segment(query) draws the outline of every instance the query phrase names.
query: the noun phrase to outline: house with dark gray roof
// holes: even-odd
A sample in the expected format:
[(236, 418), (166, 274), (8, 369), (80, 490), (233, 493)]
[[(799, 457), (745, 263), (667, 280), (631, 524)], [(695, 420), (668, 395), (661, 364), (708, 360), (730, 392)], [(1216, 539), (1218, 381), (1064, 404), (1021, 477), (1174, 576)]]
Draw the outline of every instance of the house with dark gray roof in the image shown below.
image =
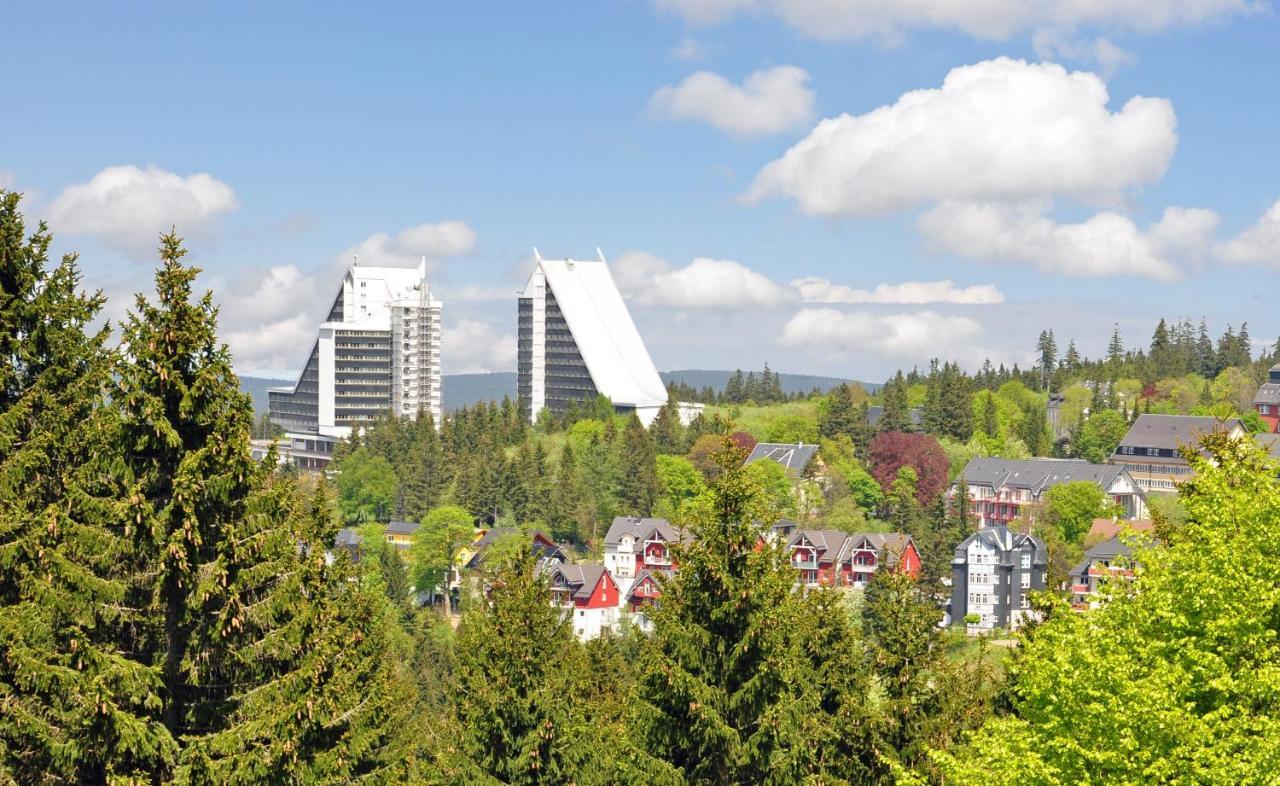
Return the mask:
[(1267, 425), (1270, 433), (1280, 432), (1280, 362), (1270, 368), (1267, 381), (1258, 390), (1253, 401), (1255, 410)]
[(850, 533), (828, 529), (822, 530), (802, 529), (796, 531), (787, 543), (791, 565), (797, 570), (799, 584), (809, 587), (865, 587), (875, 572), (880, 569), (904, 572), (913, 576), (918, 575), (921, 565), (920, 555), (911, 536), (899, 533)]
[(1008, 523), (1023, 517), (1033, 521), (1045, 493), (1055, 486), (1076, 482), (1087, 482), (1098, 486), (1111, 500), (1121, 507), (1123, 517), (1128, 519), (1143, 518), (1146, 514), (1146, 495), (1122, 465), (1094, 464), (1081, 460), (1042, 458), (1017, 460), (988, 457), (979, 457), (970, 460), (951, 487), (950, 494), (953, 499), (960, 493), (961, 480), (968, 489), (970, 514), (977, 522), (979, 529)]
[(1132, 559), (1134, 552), (1131, 544), (1135, 539), (1145, 537), (1137, 532), (1124, 535), (1117, 535), (1096, 544), (1086, 551), (1082, 560), (1070, 572), (1070, 590), (1072, 607), (1077, 610), (1086, 610), (1098, 606), (1098, 590), (1104, 581), (1130, 580), (1135, 576), (1136, 564)]
[(413, 535), (421, 525), (416, 522), (397, 520), (391, 520), (385, 528), (386, 541), (402, 551), (407, 550), (412, 544)]
[(797, 478), (809, 471), (820, 473), (817, 445), (802, 443), (768, 443), (762, 442), (757, 444), (744, 462), (744, 467), (760, 460), (770, 460), (783, 466), (791, 477)]
[(662, 518), (620, 516), (615, 518), (605, 536), (603, 558), (605, 567), (619, 580), (631, 580), (646, 568), (670, 569), (674, 564), (671, 546), (689, 540), (689, 535)]
[(596, 639), (604, 630), (613, 630), (619, 619), (619, 610), (624, 601), (617, 583), (603, 565), (558, 565), (552, 571), (550, 581), (552, 604), (563, 610), (576, 635), (583, 640)]
[(1011, 530), (1005, 526), (997, 526), (977, 531), (954, 548), (950, 618), (952, 625), (965, 625), (969, 633), (977, 633), (998, 628), (1015, 629), (1028, 619), (1030, 614), (1029, 593), (1045, 588), (1048, 559), (1046, 545), (1037, 538)]
[(1280, 433), (1260, 433), (1255, 435), (1255, 439), (1262, 448), (1267, 451), (1272, 458), (1280, 459)]
[(1209, 416), (1194, 416), (1141, 414), (1111, 456), (1110, 463), (1124, 467), (1144, 492), (1175, 493), (1179, 484), (1191, 479), (1194, 473), (1181, 451), (1182, 447), (1196, 447), (1203, 436), (1222, 432), (1234, 438), (1243, 438), (1248, 434), (1239, 418), (1224, 420)]

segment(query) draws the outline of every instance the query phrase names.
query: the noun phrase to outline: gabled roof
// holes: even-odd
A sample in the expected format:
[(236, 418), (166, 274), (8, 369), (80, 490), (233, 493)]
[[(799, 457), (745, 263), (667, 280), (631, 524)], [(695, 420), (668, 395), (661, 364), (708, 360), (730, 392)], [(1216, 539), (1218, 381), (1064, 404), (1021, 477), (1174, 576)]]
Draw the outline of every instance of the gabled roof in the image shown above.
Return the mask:
[(847, 559), (852, 553), (865, 545), (875, 551), (885, 567), (893, 567), (897, 564), (909, 545), (913, 545), (913, 537), (904, 533), (856, 533), (851, 536), (846, 549), (841, 554), (841, 559)]
[(1029, 490), (1036, 495), (1047, 489), (1060, 484), (1085, 481), (1094, 483), (1106, 491), (1126, 471), (1121, 465), (1095, 464), (1081, 460), (1042, 458), (1019, 460), (985, 457), (972, 458), (965, 467), (961, 476), (968, 486), (985, 486), (998, 489), (1004, 487)]
[(799, 443), (762, 443), (756, 445), (744, 463), (744, 467), (758, 460), (766, 459), (779, 463), (792, 475), (799, 475), (816, 455), (818, 450), (818, 445)]
[(1132, 547), (1124, 542), (1120, 536), (1115, 536), (1092, 547), (1086, 551), (1082, 560), (1071, 570), (1069, 575), (1074, 578), (1082, 578), (1089, 568), (1100, 561), (1109, 564), (1122, 557), (1132, 557), (1133, 553)]
[(652, 579), (656, 587), (661, 588), (662, 582), (670, 578), (673, 573), (671, 570), (662, 570), (650, 568), (646, 568), (637, 574), (627, 591), (627, 600), (632, 599), (638, 588), (643, 584), (646, 579)]
[(420, 524), (416, 522), (397, 520), (391, 520), (386, 527), (385, 532), (389, 534), (411, 535), (419, 529)]
[(572, 591), (572, 597), (576, 600), (587, 600), (606, 571), (603, 565), (558, 565), (552, 573), (553, 583), (557, 575), (563, 578), (564, 582)]
[(818, 551), (818, 560), (835, 560), (841, 553), (842, 549), (849, 537), (847, 533), (837, 530), (798, 530), (787, 543), (789, 548), (802, 545), (806, 543), (810, 544)]
[(656, 539), (668, 543), (676, 543), (687, 539), (680, 529), (671, 524), (667, 519), (629, 516), (617, 516), (613, 521), (605, 537), (605, 547), (619, 545), (623, 537), (628, 534), (637, 542), (641, 542), (656, 534)]
[(1196, 416), (1141, 414), (1120, 443), (1120, 447), (1149, 448), (1175, 450), (1185, 445), (1195, 445), (1203, 435), (1221, 432), (1229, 432), (1243, 427), (1239, 419), (1220, 420), (1211, 416)]
[(1253, 400), (1253, 404), (1275, 404), (1280, 403), (1280, 382), (1268, 382), (1260, 386)]
[(580, 354), (589, 371), (596, 389), (615, 403), (640, 406), (658, 406), (667, 403), (667, 391), (603, 258), (596, 260), (540, 260), (538, 266), (571, 332)]
[(350, 527), (346, 527), (339, 530), (335, 538), (335, 547), (354, 549), (360, 545), (361, 538), (356, 528)]
[(955, 548), (953, 563), (967, 563), (967, 550), (972, 543), (979, 541), (995, 549), (1000, 558), (1001, 564), (1013, 564), (1013, 554), (1019, 554), (1029, 548), (1034, 549), (1033, 565), (1047, 565), (1047, 550), (1043, 542), (1033, 536), (1016, 532), (1005, 526), (997, 526), (983, 529), (969, 536)]
[[(538, 558), (537, 562), (539, 571), (544, 570), (547, 565), (555, 561), (564, 562), (567, 558), (562, 548), (549, 537), (540, 531), (530, 532), (531, 550)], [(519, 529), (510, 527), (494, 527), (484, 532), (482, 536), (476, 540), (472, 546), (474, 553), (466, 566), (472, 570), (483, 564), (485, 551), (498, 539), (509, 536), (518, 536), (522, 533)]]
[(1274, 458), (1280, 458), (1280, 433), (1259, 433), (1255, 435), (1255, 440)]

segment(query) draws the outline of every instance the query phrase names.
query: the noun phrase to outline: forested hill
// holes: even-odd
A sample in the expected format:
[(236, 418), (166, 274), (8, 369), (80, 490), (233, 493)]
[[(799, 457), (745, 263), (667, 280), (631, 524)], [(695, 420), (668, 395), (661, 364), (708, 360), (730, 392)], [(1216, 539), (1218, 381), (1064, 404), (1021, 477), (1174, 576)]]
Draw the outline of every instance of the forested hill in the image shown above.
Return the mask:
[[(443, 405), (447, 412), (485, 400), (499, 401), (505, 396), (515, 397), (516, 391), (516, 374), (510, 372), (457, 374), (443, 375)], [(698, 390), (709, 386), (721, 391), (732, 375), (732, 371), (692, 369), (660, 372), (664, 383), (682, 382)], [(816, 388), (825, 392), (849, 380), (824, 376), (780, 373), (779, 378), (785, 394), (807, 393)], [(240, 380), (242, 390), (252, 396), (255, 412), (266, 412), (268, 404), (267, 390), (272, 387), (289, 386), (294, 381), (243, 376)], [(873, 394), (880, 386), (873, 383), (857, 382)]]

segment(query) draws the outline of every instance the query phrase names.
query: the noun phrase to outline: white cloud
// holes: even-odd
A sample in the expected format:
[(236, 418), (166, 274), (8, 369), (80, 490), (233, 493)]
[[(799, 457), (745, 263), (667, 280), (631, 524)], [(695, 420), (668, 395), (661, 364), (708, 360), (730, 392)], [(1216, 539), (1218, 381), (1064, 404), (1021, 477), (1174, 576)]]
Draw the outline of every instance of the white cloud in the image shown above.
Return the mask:
[(671, 52), (671, 56), (675, 59), (689, 61), (700, 60), (706, 57), (707, 53), (707, 47), (696, 39), (686, 36), (681, 41)]
[(159, 235), (175, 227), (181, 236), (197, 236), (209, 230), (217, 217), (236, 210), (239, 205), (232, 187), (206, 173), (183, 176), (151, 166), (144, 169), (132, 165), (107, 167), (86, 183), (68, 186), (49, 207), (50, 222), (55, 232), (92, 236), (105, 245), (133, 255), (148, 258), (154, 255)]
[(1280, 269), (1280, 201), (1277, 201), (1264, 213), (1254, 225), (1216, 247), (1217, 255), (1228, 262), (1244, 264), (1265, 264)]
[(808, 121), (813, 116), (814, 92), (806, 86), (810, 75), (802, 69), (794, 66), (779, 66), (771, 69), (752, 72), (739, 86), (712, 72), (700, 71), (687, 77), (679, 85), (662, 87), (650, 99), (650, 109), (657, 114), (677, 119), (703, 121), (738, 137), (764, 136), (784, 132)]
[(900, 284), (880, 284), (873, 290), (862, 289), (834, 283), (824, 278), (816, 277), (803, 277), (790, 281), (791, 287), (798, 291), (801, 301), (808, 303), (854, 304), (892, 304), (919, 305), (937, 303), (962, 304), (999, 304), (1004, 302), (1004, 297), (997, 287), (989, 284), (957, 288), (951, 280), (928, 282), (907, 282)]
[(1104, 77), (1108, 77), (1122, 66), (1132, 64), (1136, 59), (1133, 54), (1118, 46), (1105, 37), (1099, 37), (1091, 41), (1060, 30), (1042, 30), (1033, 35), (1033, 46), (1038, 57), (1043, 60), (1072, 60), (1096, 64)]
[(621, 290), (633, 302), (642, 306), (701, 309), (732, 309), (756, 306), (775, 306), (789, 301), (794, 295), (790, 289), (734, 261), (697, 258), (682, 268), (673, 268), (664, 261), (643, 252), (630, 252), (619, 257), (611, 267)]
[(1207, 246), (1219, 217), (1210, 210), (1169, 207), (1159, 222), (1143, 232), (1129, 217), (1113, 212), (1099, 212), (1081, 223), (1059, 224), (1035, 206), (1013, 206), (990, 203), (951, 203), (945, 203), (921, 215), (917, 225), (932, 249), (995, 263), (1032, 266), (1042, 271), (1076, 277), (1132, 275), (1170, 282), (1181, 278), (1180, 263), (1197, 260)]
[(406, 229), (393, 237), (385, 233), (376, 233), (344, 251), (338, 260), (344, 265), (349, 264), (354, 255), (363, 266), (414, 267), (425, 256), (430, 264), (444, 257), (455, 256), (467, 253), (473, 248), (476, 240), (476, 232), (464, 222), (449, 221), (438, 223), (426, 223)]
[(957, 288), (950, 280), (879, 285), (870, 290), (835, 283), (821, 277), (804, 277), (782, 284), (735, 261), (697, 258), (684, 267), (675, 268), (663, 259), (641, 251), (631, 251), (620, 255), (610, 267), (616, 282), (628, 301), (639, 306), (693, 310), (734, 310), (751, 307), (775, 307), (793, 303), (888, 304), (994, 304), (1003, 302), (1003, 296), (993, 284)]
[(1108, 92), (1101, 78), (1086, 72), (1069, 72), (1061, 66), (1001, 58), (951, 70), (941, 88), (907, 92), (895, 103), (859, 116), (843, 115), (821, 121), (807, 137), (760, 171), (746, 197), (751, 201), (778, 195), (793, 198), (805, 213), (822, 216), (855, 215), (889, 211), (942, 200), (1024, 199), (1061, 195), (1092, 201), (1118, 201), (1125, 189), (1158, 180), (1164, 174), (1177, 143), (1173, 106), (1166, 99), (1134, 97), (1117, 112), (1107, 111)]
[(1004, 40), (1015, 34), (1050, 28), (1074, 28), (1084, 26), (1104, 26), (1150, 33), (1177, 26), (1192, 25), (1218, 18), (1260, 12), (1269, 6), (1260, 0), (762, 0), (654, 0), (658, 8), (676, 12), (693, 24), (713, 25), (741, 13), (772, 14), (805, 35), (824, 40), (846, 40), (872, 37), (893, 41), (911, 29), (955, 29), (981, 39)]
[(896, 359), (900, 362), (925, 360), (932, 357), (961, 358), (972, 362), (982, 351), (979, 341), (985, 331), (975, 319), (962, 316), (948, 316), (929, 311), (883, 315), (864, 312), (845, 312), (830, 308), (806, 308), (797, 312), (784, 326), (780, 340), (783, 346), (807, 349), (816, 354), (855, 356), (868, 352)]
[(443, 359), (448, 373), (478, 373), (498, 371), (510, 371), (515, 368), (517, 349), (515, 335), (502, 333), (491, 324), (475, 320), (463, 319), (444, 328), (442, 339), (444, 350)]

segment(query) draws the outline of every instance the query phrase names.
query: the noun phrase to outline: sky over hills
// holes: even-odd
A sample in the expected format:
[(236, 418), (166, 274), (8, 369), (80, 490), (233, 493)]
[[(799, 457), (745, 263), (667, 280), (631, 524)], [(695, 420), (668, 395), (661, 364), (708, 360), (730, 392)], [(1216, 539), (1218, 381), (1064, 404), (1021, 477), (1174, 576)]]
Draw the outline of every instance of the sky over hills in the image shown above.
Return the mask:
[(1117, 321), (1131, 341), (1146, 341), (1158, 316), (1208, 316), (1214, 332), (1246, 319), (1256, 340), (1271, 344), (1280, 332), (1274, 294), (1280, 286), (1280, 107), (1280, 24), (1273, 3), (1230, 0), (1016, 2), (1012, 0), (624, 0), (616, 3), (462, 4), (416, 8), (370, 3), (356, 9), (289, 3), (209, 9), (55, 3), (10, 8), (0, 85), (10, 117), (0, 138), (0, 186), (25, 191), (29, 215), (49, 220), (60, 251), (80, 250), (87, 281), (112, 295), (117, 315), (148, 282), (157, 232), (176, 224), (223, 307), (222, 328), (242, 372), (275, 377), (298, 367), (352, 254), (365, 263), (410, 266), (426, 255), (445, 310), (445, 370), (451, 374), (514, 368), (515, 295), (529, 269), (534, 245), (547, 257), (607, 255), (658, 367), (760, 368), (880, 380), (894, 368), (941, 356), (974, 366), (983, 360), (1027, 362), (1039, 330), (1050, 327), (1096, 355)]

